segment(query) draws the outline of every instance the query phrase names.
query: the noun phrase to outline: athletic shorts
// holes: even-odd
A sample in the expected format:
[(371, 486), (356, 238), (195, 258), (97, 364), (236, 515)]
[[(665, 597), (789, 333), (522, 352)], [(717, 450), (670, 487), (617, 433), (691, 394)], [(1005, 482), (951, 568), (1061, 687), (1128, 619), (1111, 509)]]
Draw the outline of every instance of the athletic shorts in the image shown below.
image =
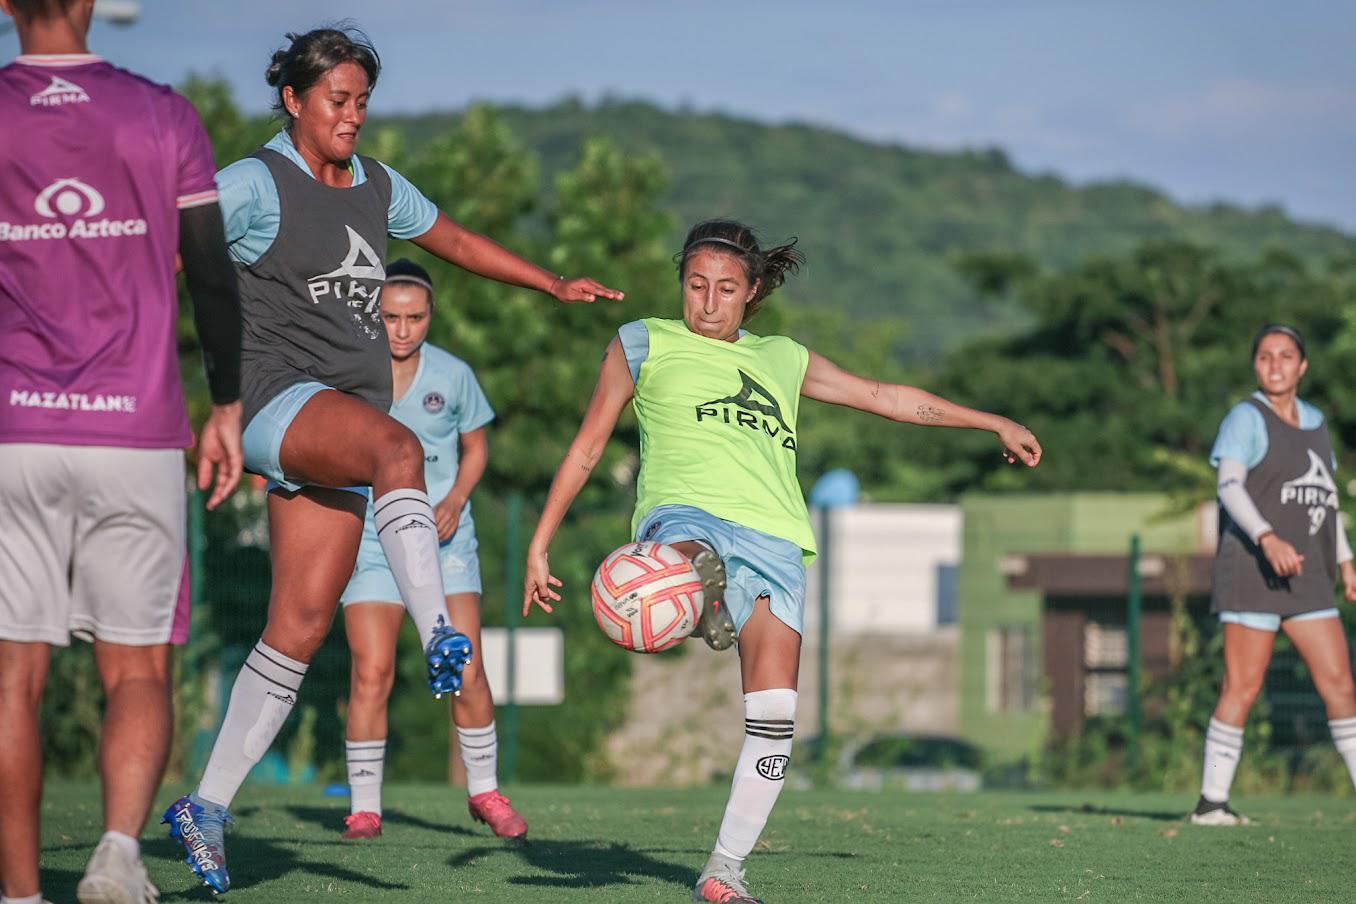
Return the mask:
[[(283, 473), (280, 461), (280, 452), (284, 437), (292, 422), (303, 406), (317, 393), (332, 388), (315, 381), (307, 381), (294, 384), (281, 392), (268, 402), (247, 425), (242, 437), (244, 465), (246, 470), (267, 478), (267, 491), (280, 488), (293, 492), (300, 490), (303, 485), (287, 479)], [(369, 487), (347, 487), (341, 488), (364, 496), (371, 494)]]
[[(362, 602), (386, 602), (401, 604), (401, 597), (393, 575), (379, 542), (369, 534), (364, 536), (354, 573), (341, 597), (341, 605)], [(472, 520), (468, 517), (462, 521), (453, 537), (439, 546), (439, 557), (445, 594), (482, 593), (482, 588), (478, 557), (478, 545)]]
[(1275, 633), (1280, 629), (1282, 622), (1299, 621), (1333, 618), (1340, 618), (1340, 612), (1335, 608), (1328, 608), (1286, 617), (1271, 613), (1238, 611), (1234, 610), (1221, 611), (1218, 616), (1220, 622), (1238, 624), (1254, 629)]
[(0, 639), (67, 646), (71, 637), (137, 646), (187, 642), (189, 618), (189, 586), (186, 550), (186, 506), (184, 452), (177, 449), (142, 449), (44, 444), (0, 444), (0, 625)]
[(650, 511), (638, 527), (636, 540), (671, 544), (686, 540), (699, 540), (709, 544), (725, 563), (727, 574), (726, 604), (738, 632), (752, 614), (757, 598), (768, 595), (772, 614), (799, 633), (803, 633), (805, 594), (805, 572), (801, 548), (793, 542), (721, 519), (695, 507), (683, 505), (663, 505)]

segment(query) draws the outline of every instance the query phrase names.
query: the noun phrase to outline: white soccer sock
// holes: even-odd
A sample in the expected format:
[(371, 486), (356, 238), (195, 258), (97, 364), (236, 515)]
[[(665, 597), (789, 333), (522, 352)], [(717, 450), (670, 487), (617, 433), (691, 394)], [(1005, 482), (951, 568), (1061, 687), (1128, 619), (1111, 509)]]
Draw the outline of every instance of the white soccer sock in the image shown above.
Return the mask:
[(345, 742), (348, 777), (351, 796), (351, 813), (372, 812), (382, 814), (381, 793), (383, 778), (386, 741), (382, 739)]
[(478, 728), (456, 728), (461, 757), (466, 770), (468, 796), (473, 796), (497, 789), (497, 735), (494, 721), (487, 726)]
[(251, 769), (265, 754), (296, 702), (298, 691), (308, 665), (292, 659), (272, 649), (260, 640), (248, 656), (234, 683), (225, 717), (197, 792), (201, 799), (224, 806), (228, 806)]
[(745, 694), (746, 734), (734, 773), (731, 793), (720, 828), (714, 852), (719, 855), (741, 861), (748, 856), (756, 842), (782, 789), (794, 733), (794, 718), (798, 695), (793, 689), (770, 689)]
[(1209, 722), (1206, 738), (1201, 796), (1212, 803), (1222, 803), (1227, 801), (1242, 751), (1243, 728), (1228, 725), (1212, 717)]
[(20, 898), (13, 898), (0, 895), (0, 904), (43, 904), (43, 897), (41, 891), (33, 895)]
[(105, 832), (101, 838), (101, 842), (107, 841), (118, 847), (129, 860), (139, 859), (140, 851), (138, 839), (120, 832), (110, 830)]
[(1356, 716), (1338, 720), (1330, 720), (1328, 723), (1336, 748), (1345, 761), (1354, 785), (1356, 785)]
[(402, 488), (388, 492), (374, 502), (374, 523), (383, 550), (405, 606), (418, 628), (421, 644), (428, 642), (440, 615), (449, 622), (438, 552), (438, 538), (435, 518), (427, 494), (414, 488)]

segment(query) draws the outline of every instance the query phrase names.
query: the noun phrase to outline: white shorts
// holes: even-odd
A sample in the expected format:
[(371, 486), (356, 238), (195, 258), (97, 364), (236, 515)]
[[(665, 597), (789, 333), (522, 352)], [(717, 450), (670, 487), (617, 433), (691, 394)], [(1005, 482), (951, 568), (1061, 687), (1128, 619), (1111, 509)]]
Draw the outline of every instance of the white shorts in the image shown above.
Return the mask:
[(68, 646), (71, 636), (127, 645), (154, 645), (186, 641), (189, 615), (184, 454), (182, 450), (0, 443), (0, 629), (0, 639)]

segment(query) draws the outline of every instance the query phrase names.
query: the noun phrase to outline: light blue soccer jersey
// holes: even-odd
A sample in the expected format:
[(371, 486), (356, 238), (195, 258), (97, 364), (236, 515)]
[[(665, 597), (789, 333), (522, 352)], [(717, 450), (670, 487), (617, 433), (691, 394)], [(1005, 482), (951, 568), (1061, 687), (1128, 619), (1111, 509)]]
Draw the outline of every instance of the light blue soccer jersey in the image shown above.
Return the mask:
[[(1269, 442), (1266, 426), (1261, 412), (1246, 402), (1240, 402), (1230, 409), (1223, 420), (1210, 454), (1210, 463), (1217, 468), (1223, 458), (1238, 461), (1250, 470), (1262, 462), (1268, 452)], [(1299, 430), (1315, 430), (1324, 423), (1324, 415), (1314, 406), (1302, 400), (1297, 399)], [(1270, 403), (1262, 392), (1257, 391), (1251, 396), (1269, 407)]]
[[(460, 434), (485, 426), (494, 419), (494, 413), (470, 366), (461, 359), (438, 347), (424, 343), (414, 379), (406, 393), (393, 403), (389, 414), (414, 432), (423, 446), (425, 457), (425, 477), (429, 499), (435, 506), (446, 497), (454, 485), (458, 471)], [(369, 502), (359, 562), (372, 555), (385, 564), (372, 517), (372, 506)], [(469, 501), (461, 513), (456, 536), (474, 529)]]
[[(260, 259), (272, 245), (277, 236), (280, 222), (280, 203), (277, 187), (265, 163), (256, 157), (246, 157), (227, 166), (216, 173), (216, 182), (230, 256), (237, 263), (250, 266)], [(391, 237), (410, 240), (427, 232), (437, 219), (439, 209), (406, 179), (386, 164), (381, 163), (390, 178), (392, 191), (388, 212), (388, 230)], [(311, 171), (297, 150), (288, 131), (284, 128), (264, 146), (290, 159), (309, 175)], [(367, 179), (361, 159), (356, 154), (351, 158), (354, 188)]]

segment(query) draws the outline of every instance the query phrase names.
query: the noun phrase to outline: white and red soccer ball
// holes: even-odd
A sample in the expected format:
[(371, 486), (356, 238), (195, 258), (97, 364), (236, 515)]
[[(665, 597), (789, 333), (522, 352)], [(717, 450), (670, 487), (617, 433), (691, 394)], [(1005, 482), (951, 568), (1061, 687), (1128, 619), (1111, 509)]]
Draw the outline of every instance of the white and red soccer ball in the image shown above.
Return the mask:
[(591, 594), (595, 619), (605, 635), (617, 645), (636, 652), (653, 653), (671, 648), (689, 636), (695, 628), (703, 606), (703, 594), (699, 577), (688, 559), (672, 547), (659, 543), (646, 541), (627, 544), (608, 555), (598, 569), (593, 580)]

